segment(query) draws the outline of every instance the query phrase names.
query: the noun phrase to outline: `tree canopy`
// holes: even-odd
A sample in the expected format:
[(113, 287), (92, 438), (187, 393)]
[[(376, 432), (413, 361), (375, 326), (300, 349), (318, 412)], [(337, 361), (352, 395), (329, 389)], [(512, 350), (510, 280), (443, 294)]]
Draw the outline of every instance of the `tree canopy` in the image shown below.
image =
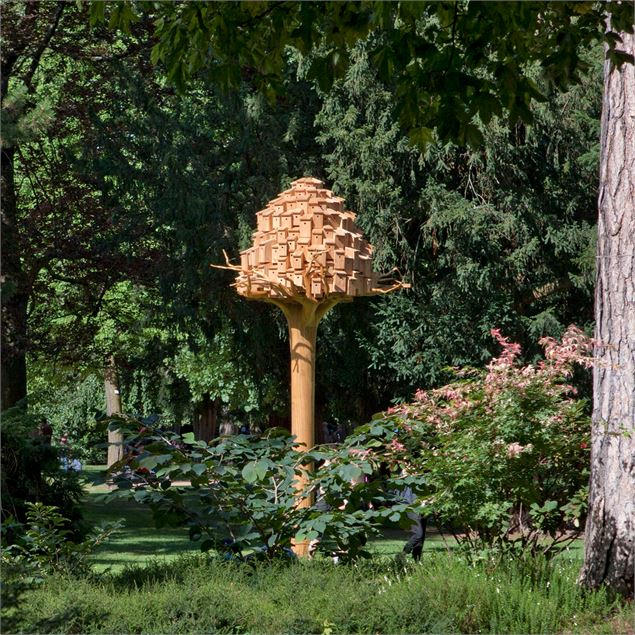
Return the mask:
[[(633, 19), (631, 7), (624, 2), (471, 2), (467, 0), (440, 2), (315, 2), (267, 1), (243, 3), (157, 2), (140, 3), (123, 0), (110, 9), (109, 24), (127, 30), (142, 16), (152, 19), (156, 38), (151, 60), (164, 64), (168, 78), (180, 91), (199, 73), (223, 89), (236, 88), (247, 76), (255, 88), (272, 99), (284, 91), (284, 68), (289, 46), (307, 57), (307, 75), (325, 91), (350, 68), (352, 45), (361, 38), (368, 41), (368, 60), (382, 81), (395, 87), (397, 115), (413, 141), (423, 145), (434, 137), (478, 146), (484, 138), (475, 118), (487, 124), (494, 115), (506, 114), (511, 122), (532, 120), (531, 102), (547, 96), (532, 76), (532, 68), (538, 65), (548, 85), (563, 89), (579, 81), (581, 72), (587, 67), (580, 53), (594, 42), (603, 39), (608, 44), (607, 55), (615, 62), (632, 61), (632, 55), (616, 47), (619, 31), (632, 31)], [(101, 3), (91, 4), (93, 20), (103, 19), (107, 8)], [(611, 14), (611, 30), (606, 30), (606, 15)]]

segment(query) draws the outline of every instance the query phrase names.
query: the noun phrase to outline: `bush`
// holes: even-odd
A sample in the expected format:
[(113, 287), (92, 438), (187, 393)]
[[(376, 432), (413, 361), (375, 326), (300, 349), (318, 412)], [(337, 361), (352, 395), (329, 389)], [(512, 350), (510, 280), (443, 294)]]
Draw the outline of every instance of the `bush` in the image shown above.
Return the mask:
[(589, 341), (577, 329), (570, 327), (560, 344), (551, 339), (543, 340), (547, 358), (536, 365), (518, 366), (519, 347), (493, 331), (493, 335), (503, 347), (503, 353), (491, 362), (485, 372), (471, 371), (460, 373), (458, 381), (438, 389), (417, 392), (414, 402), (394, 408), (358, 430), (347, 443), (369, 448), (396, 471), (416, 475), (417, 486), (428, 512), (438, 522), (451, 528), (457, 540), (474, 556), (482, 549), (503, 551), (508, 553), (552, 556), (563, 548), (579, 534), (586, 509), (586, 488), (588, 479), (590, 422), (583, 402), (574, 400), (572, 387), (566, 382), (576, 361), (588, 364)]
[[(51, 446), (49, 438), (41, 434), (39, 428), (42, 418), (34, 416), (21, 407), (15, 407), (2, 413), (0, 427), (2, 440), (1, 457), (2, 461), (1, 488), (2, 518), (4, 522), (11, 517), (20, 523), (26, 521), (27, 502), (39, 502), (59, 508), (61, 515), (69, 521), (66, 529), (73, 530), (75, 538), (81, 537), (86, 528), (83, 523), (79, 504), (83, 493), (78, 474), (72, 471), (61, 470), (58, 448)], [(14, 532), (5, 532), (5, 540), (12, 541)]]
[[(188, 525), (191, 539), (200, 540), (203, 552), (212, 549), (225, 554), (227, 558), (274, 559), (291, 556), (292, 541), (318, 541), (316, 548), (327, 553), (336, 553), (345, 560), (369, 555), (364, 548), (367, 539), (387, 520), (406, 523), (409, 505), (385, 499), (376, 484), (363, 479), (376, 469), (365, 452), (351, 452), (348, 447), (303, 452), (294, 446), (294, 440), (285, 430), (271, 431), (259, 438), (243, 435), (222, 437), (211, 442), (196, 441), (190, 432), (182, 437), (121, 418), (112, 426), (120, 429), (127, 426), (129, 448), (136, 445), (139, 454), (129, 453), (120, 463), (113, 466), (119, 496), (130, 497), (151, 507), (157, 525)], [(316, 495), (321, 499), (321, 506), (298, 507), (298, 497), (308, 498)], [(191, 486), (176, 486), (174, 482), (187, 481)], [(325, 465), (318, 469), (308, 469), (319, 464)]]
[(3, 539), (3, 545), (0, 549), (0, 561), (2, 565), (2, 615), (4, 626), (12, 624), (16, 617), (15, 613), (22, 596), (28, 589), (43, 583), (47, 576), (54, 573), (77, 576), (87, 575), (90, 571), (89, 557), (95, 548), (110, 536), (121, 524), (111, 523), (92, 531), (86, 539), (76, 543), (71, 540), (71, 531), (65, 528), (68, 524), (68, 519), (64, 518), (55, 507), (36, 503), (27, 503), (26, 524), (22, 525), (9, 521), (4, 523), (2, 529), (3, 537), (9, 529), (14, 535), (14, 543), (7, 546)]

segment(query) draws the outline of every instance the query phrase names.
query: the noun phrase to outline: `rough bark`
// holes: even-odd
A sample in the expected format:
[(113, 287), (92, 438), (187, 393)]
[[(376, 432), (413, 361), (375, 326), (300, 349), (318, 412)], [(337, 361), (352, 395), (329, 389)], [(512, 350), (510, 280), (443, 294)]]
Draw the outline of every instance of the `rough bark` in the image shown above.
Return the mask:
[(194, 434), (196, 439), (208, 442), (212, 440), (216, 435), (217, 427), (217, 417), (219, 405), (219, 400), (212, 400), (208, 393), (204, 398), (197, 411), (194, 424)]
[[(121, 402), (121, 397), (119, 389), (115, 360), (111, 358), (106, 367), (104, 374), (104, 378), (106, 401), (106, 411), (108, 416), (122, 413)], [(107, 463), (108, 467), (119, 461), (123, 458), (123, 434), (120, 432), (108, 430), (108, 444)]]
[[(607, 61), (605, 65), (604, 95), (602, 119), (596, 299), (596, 363), (594, 371), (594, 396), (589, 513), (586, 529), (584, 565), (580, 575), (580, 582), (589, 589), (605, 585), (626, 596), (633, 595), (635, 560), (635, 67), (627, 63), (616, 69)], [(624, 51), (635, 52), (633, 35), (622, 33)]]

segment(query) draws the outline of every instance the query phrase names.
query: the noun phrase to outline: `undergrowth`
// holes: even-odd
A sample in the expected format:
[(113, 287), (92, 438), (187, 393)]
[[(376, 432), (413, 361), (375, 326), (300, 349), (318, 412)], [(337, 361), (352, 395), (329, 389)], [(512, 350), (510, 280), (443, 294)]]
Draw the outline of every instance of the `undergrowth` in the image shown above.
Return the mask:
[(328, 560), (275, 565), (249, 565), (225, 562), (202, 556), (185, 556), (168, 564), (154, 563), (144, 567), (131, 567), (118, 574), (71, 580), (62, 576), (50, 577), (42, 588), (28, 592), (21, 606), (16, 631), (24, 633), (469, 633), (617, 633), (627, 622), (632, 608), (608, 596), (606, 592), (586, 593), (574, 584), (580, 564), (562, 559), (553, 563), (490, 565), (486, 563), (471, 565), (455, 556), (435, 553), (419, 564), (400, 564), (387, 559), (354, 565), (334, 565)]

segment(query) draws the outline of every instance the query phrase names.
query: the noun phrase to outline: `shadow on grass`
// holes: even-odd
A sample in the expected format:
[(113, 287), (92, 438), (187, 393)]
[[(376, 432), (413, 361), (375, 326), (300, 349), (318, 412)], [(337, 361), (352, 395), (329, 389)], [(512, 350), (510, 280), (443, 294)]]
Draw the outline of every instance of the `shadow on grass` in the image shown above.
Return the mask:
[(123, 528), (118, 531), (96, 550), (91, 560), (101, 571), (110, 567), (117, 571), (127, 565), (145, 564), (154, 557), (170, 560), (186, 553), (198, 552), (199, 545), (189, 540), (187, 528), (156, 528), (150, 509), (137, 502), (119, 499), (108, 500), (103, 493), (90, 487), (84, 497), (83, 510), (85, 520), (94, 525), (121, 520), (125, 523)]
[[(200, 543), (190, 541), (187, 528), (156, 528), (152, 516), (150, 509), (134, 501), (104, 497), (103, 478), (105, 471), (105, 466), (88, 466), (91, 468), (83, 474), (89, 483), (84, 500), (84, 514), (87, 521), (96, 525), (100, 523), (124, 519), (125, 526), (97, 550), (93, 558), (94, 564), (101, 570), (111, 567), (113, 571), (119, 571), (127, 565), (148, 564), (156, 557), (164, 562), (186, 554), (199, 554)], [(369, 541), (369, 551), (376, 557), (393, 558), (401, 553), (408, 538), (408, 532), (397, 528), (384, 528), (381, 537)], [(454, 538), (448, 535), (443, 535), (433, 526), (429, 526), (423, 552), (433, 553), (452, 552), (456, 544)]]

